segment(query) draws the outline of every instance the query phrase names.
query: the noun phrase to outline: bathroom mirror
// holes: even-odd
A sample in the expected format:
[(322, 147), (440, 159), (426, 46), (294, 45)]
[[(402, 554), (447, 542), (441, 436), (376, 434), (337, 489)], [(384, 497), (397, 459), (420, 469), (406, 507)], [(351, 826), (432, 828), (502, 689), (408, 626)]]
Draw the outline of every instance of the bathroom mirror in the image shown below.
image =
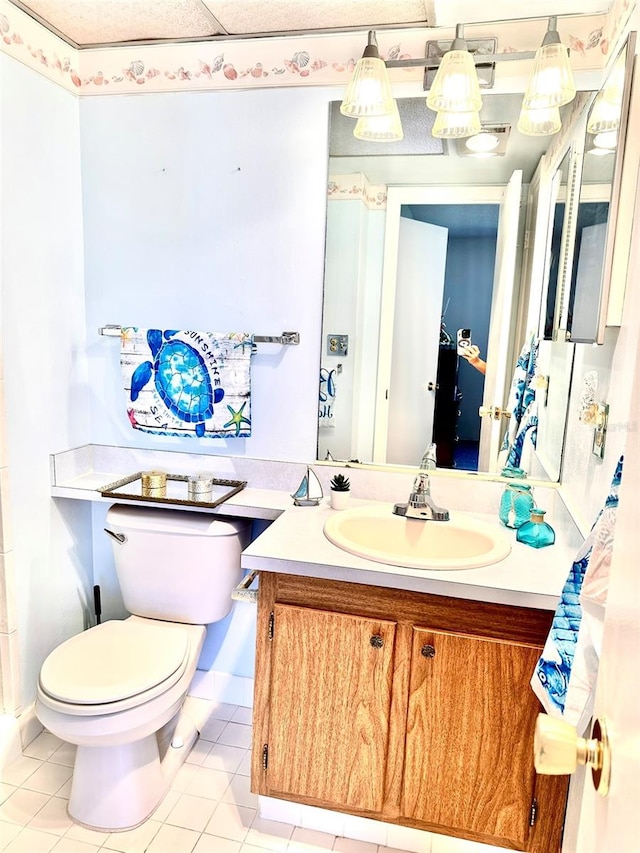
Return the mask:
[(567, 340), (579, 343), (603, 344), (605, 331), (614, 257), (614, 242), (619, 259), (626, 254), (616, 229), (633, 68), (635, 57), (636, 32), (632, 32), (614, 60), (604, 85), (591, 102), (586, 117), (586, 126), (582, 148), (579, 202), (575, 222), (575, 239), (566, 309), (562, 311), (561, 327), (565, 324)]
[[(574, 231), (571, 210), (574, 205), (572, 181), (575, 176), (575, 146), (570, 143), (556, 152), (550, 152), (543, 165), (547, 180), (538, 182), (535, 187), (541, 207), (541, 214), (534, 231), (534, 251), (539, 251), (542, 257), (541, 308), (538, 326), (539, 337), (536, 398), (538, 423), (536, 447), (530, 465), (530, 473), (537, 478), (557, 481), (560, 477), (567, 416), (567, 403), (570, 392), (575, 344), (566, 341), (565, 336), (555, 335), (556, 307), (561, 301), (557, 294), (566, 277), (566, 267), (571, 262)], [(548, 210), (544, 217), (545, 204)], [(552, 165), (559, 159), (557, 166)]]
[[(467, 329), (485, 357), (491, 319), (498, 218), (508, 180), (517, 171), (525, 188), (552, 138), (522, 137), (515, 128), (522, 95), (485, 94), (481, 120), (494, 126), (501, 143), (496, 157), (472, 157), (462, 146), (433, 139), (426, 124), (429, 115), (422, 98), (399, 101), (405, 136), (396, 155), (392, 144), (363, 143), (353, 137), (353, 121), (340, 116), (337, 104), (332, 105), (329, 189), (319, 419), (318, 458), (416, 467), (432, 438), (439, 446), (438, 465), (476, 471), (480, 423), (477, 407), (482, 400), (483, 377), (456, 354), (457, 331)], [(436, 271), (436, 247), (444, 229), (447, 253), (460, 249), (459, 258), (451, 261), (458, 281), (468, 285), (459, 305), (446, 290), (424, 296), (425, 320), (405, 334), (396, 329), (387, 340), (380, 340), (380, 325), (388, 311), (383, 300), (381, 271), (384, 263), (387, 198), (392, 188), (394, 197), (407, 189), (407, 203), (400, 205), (402, 221), (417, 229), (428, 223), (434, 248), (424, 255), (417, 272), (431, 287)], [(396, 422), (388, 421), (389, 443), (395, 438), (402, 451), (410, 444), (410, 457), (375, 455), (376, 395), (380, 362), (394, 345), (404, 347), (403, 363), (408, 366), (392, 375), (386, 396), (392, 395), (423, 356), (427, 344), (447, 354), (446, 360), (423, 385), (422, 391), (435, 397), (436, 417), (453, 418), (455, 426), (468, 418), (475, 432), (470, 433), (468, 459), (454, 459), (460, 450), (467, 452), (466, 442), (458, 440), (446, 447), (436, 433), (409, 425), (412, 415), (411, 397), (395, 407)], [(516, 269), (510, 307), (505, 314), (500, 346), (510, 363), (509, 378), (521, 343), (515, 340), (515, 315), (519, 309), (519, 255), (524, 230), (517, 214), (508, 217), (515, 228), (510, 238)], [(484, 247), (483, 257), (464, 249), (471, 241)], [(409, 300), (404, 310), (410, 320), (417, 304)], [(407, 254), (402, 248), (396, 257), (405, 263)], [(473, 380), (480, 386), (480, 394), (470, 386)]]

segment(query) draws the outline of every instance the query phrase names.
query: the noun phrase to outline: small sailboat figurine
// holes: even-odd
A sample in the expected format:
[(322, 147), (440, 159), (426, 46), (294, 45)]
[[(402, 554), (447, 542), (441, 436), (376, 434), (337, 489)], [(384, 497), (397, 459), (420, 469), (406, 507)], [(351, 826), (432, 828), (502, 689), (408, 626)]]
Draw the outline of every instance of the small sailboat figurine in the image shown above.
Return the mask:
[(296, 492), (291, 495), (294, 500), (294, 505), (299, 506), (318, 506), (323, 496), (322, 487), (314, 471), (308, 466), (306, 472)]

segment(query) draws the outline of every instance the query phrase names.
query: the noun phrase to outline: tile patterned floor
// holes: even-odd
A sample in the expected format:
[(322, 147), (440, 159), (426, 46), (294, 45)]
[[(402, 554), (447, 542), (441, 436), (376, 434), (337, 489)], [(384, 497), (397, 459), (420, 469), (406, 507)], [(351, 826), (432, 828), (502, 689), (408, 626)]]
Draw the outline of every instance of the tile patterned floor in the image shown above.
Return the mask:
[[(25, 748), (23, 755), (5, 769), (0, 782), (0, 850), (7, 853), (149, 853), (264, 853), (269, 850), (290, 853), (326, 853), (329, 849), (341, 853), (397, 853), (397, 849), (261, 818), (257, 812), (257, 798), (249, 791), (251, 726), (251, 709), (232, 705), (218, 705), (212, 713), (200, 736), (164, 799), (150, 818), (134, 830), (116, 833), (95, 832), (73, 823), (66, 813), (75, 749), (45, 731)], [(439, 836), (429, 836), (423, 853), (478, 853), (497, 849)]]

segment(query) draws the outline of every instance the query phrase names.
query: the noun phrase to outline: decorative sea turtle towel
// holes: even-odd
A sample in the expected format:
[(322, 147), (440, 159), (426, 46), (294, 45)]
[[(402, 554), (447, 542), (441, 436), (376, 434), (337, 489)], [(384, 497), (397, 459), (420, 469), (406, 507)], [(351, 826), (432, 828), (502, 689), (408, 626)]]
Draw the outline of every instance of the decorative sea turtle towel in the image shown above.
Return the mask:
[(121, 367), (127, 399), (127, 412), (132, 428), (159, 435), (220, 438), (251, 436), (250, 391), (250, 361), (253, 344), (252, 334), (244, 333), (217, 333), (123, 327), (121, 333)]

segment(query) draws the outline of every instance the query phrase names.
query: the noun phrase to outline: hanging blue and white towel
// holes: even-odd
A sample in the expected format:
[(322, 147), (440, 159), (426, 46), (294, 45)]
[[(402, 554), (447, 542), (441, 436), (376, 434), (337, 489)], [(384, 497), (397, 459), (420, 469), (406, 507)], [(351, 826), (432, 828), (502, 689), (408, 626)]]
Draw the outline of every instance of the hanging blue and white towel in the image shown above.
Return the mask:
[(321, 367), (320, 372), (319, 401), (318, 415), (320, 428), (335, 428), (336, 377), (337, 373), (336, 369)]
[(591, 716), (601, 647), (602, 629), (606, 602), (619, 490), (624, 462), (622, 456), (617, 465), (608, 497), (588, 536), (577, 554), (562, 592), (549, 635), (531, 681), (532, 688), (549, 715), (563, 718), (576, 727), (580, 734), (585, 730)]
[(525, 443), (527, 439), (535, 449), (537, 441), (538, 416), (533, 381), (536, 371), (539, 342), (537, 336), (531, 335), (524, 344), (518, 358), (511, 385), (507, 409), (511, 414), (501, 448), (500, 462), (502, 467), (520, 467)]
[(250, 385), (250, 362), (254, 338), (248, 333), (217, 333), (123, 327), (121, 333), (121, 367), (127, 399), (127, 414), (133, 428), (158, 435), (219, 438), (251, 436)]

